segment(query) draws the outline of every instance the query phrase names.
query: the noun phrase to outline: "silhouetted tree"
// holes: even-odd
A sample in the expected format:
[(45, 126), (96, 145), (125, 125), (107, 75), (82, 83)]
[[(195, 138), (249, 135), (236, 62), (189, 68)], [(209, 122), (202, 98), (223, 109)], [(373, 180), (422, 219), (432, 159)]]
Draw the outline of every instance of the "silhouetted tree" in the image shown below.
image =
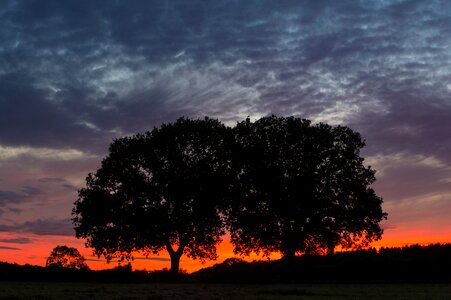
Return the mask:
[(110, 146), (109, 153), (96, 173), (88, 175), (85, 188), (81, 189), (73, 211), (75, 228), (77, 237), (87, 238), (87, 246), (92, 247), (98, 256), (103, 255), (108, 261), (113, 258), (130, 259), (134, 251), (141, 251), (147, 255), (151, 253), (156, 254), (166, 249), (171, 259), (171, 272), (178, 272), (180, 257), (184, 254), (194, 259), (213, 259), (217, 257), (216, 247), (224, 233), (223, 221), (217, 207), (228, 186), (229, 161), (227, 149), (228, 138), (230, 130), (218, 121), (208, 118), (195, 120), (180, 118), (174, 123), (165, 124), (146, 133), (117, 139)]
[(359, 134), (346, 127), (339, 126), (333, 127), (325, 124), (311, 125), (310, 121), (293, 117), (281, 117), (269, 116), (252, 122), (248, 119), (241, 122), (234, 128), (235, 136), (235, 146), (232, 162), (237, 175), (235, 186), (235, 197), (228, 213), (231, 238), (236, 253), (247, 254), (253, 251), (267, 253), (278, 251), (288, 258), (298, 253), (306, 253), (331, 252), (338, 245), (347, 248), (366, 246), (370, 242), (381, 238), (382, 230), (378, 223), (387, 216), (381, 209), (382, 200), (369, 186), (375, 179), (373, 169), (363, 166), (363, 159), (358, 152), (365, 145)]
[(85, 259), (76, 248), (65, 246), (66, 245), (60, 246), (59, 245), (54, 248), (49, 256), (46, 261), (46, 267), (57, 267), (61, 268), (82, 269), (89, 269), (86, 263), (85, 264)]

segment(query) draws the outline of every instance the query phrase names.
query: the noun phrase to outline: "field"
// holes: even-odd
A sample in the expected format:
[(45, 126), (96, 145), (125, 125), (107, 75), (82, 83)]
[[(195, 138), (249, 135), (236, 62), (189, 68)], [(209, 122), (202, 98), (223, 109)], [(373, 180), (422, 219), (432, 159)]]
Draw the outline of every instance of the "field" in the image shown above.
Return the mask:
[(0, 300), (9, 299), (13, 300), (26, 299), (88, 299), (93, 300), (97, 299), (106, 300), (114, 299), (118, 300), (122, 299), (132, 300), (145, 299), (149, 300), (158, 299), (259, 299), (303, 299), (307, 300), (320, 299), (370, 299), (374, 300), (401, 299), (429, 299), (451, 299), (451, 284), (399, 284), (395, 285), (383, 284), (358, 285), (342, 284), (333, 284), (253, 285), (199, 284), (111, 284), (89, 283), (50, 283), (28, 282), (0, 282)]

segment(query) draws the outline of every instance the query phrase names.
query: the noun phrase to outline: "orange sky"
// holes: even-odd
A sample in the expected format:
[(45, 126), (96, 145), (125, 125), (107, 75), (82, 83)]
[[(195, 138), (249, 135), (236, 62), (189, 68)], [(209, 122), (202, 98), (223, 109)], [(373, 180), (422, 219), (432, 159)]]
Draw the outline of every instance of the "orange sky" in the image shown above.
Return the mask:
[[(92, 250), (84, 247), (84, 241), (68, 236), (50, 236), (28, 235), (21, 234), (21, 237), (28, 237), (33, 243), (19, 244), (8, 244), (2, 243), (0, 246), (0, 260), (13, 263), (23, 264), (28, 263), (34, 265), (45, 265), (46, 258), (56, 245), (66, 245), (77, 248), (88, 260), (88, 264), (91, 269), (97, 269), (112, 268), (117, 266), (117, 262), (112, 262), (108, 264), (102, 259), (98, 259), (92, 256)], [(386, 229), (382, 240), (374, 243), (373, 246), (378, 248), (383, 246), (390, 247), (396, 247), (418, 243), (422, 244), (441, 243), (447, 243), (451, 242), (451, 234), (449, 230), (445, 228), (434, 228), (426, 226), (422, 228), (392, 228)], [(186, 257), (182, 257), (181, 264), (181, 268), (190, 272), (218, 263), (229, 257), (234, 257), (231, 244), (226, 240), (219, 245), (219, 258), (215, 261), (208, 261), (204, 264), (190, 259)], [(164, 251), (160, 256), (153, 256), (145, 259), (138, 254), (132, 264), (135, 269), (157, 270), (170, 267), (168, 256)], [(0, 235), (0, 239), (13, 239), (18, 237), (15, 234), (2, 232)], [(243, 257), (247, 260), (264, 259), (253, 254), (251, 257)], [(273, 258), (277, 258), (280, 256), (274, 255)], [(9, 247), (14, 249), (2, 249)]]

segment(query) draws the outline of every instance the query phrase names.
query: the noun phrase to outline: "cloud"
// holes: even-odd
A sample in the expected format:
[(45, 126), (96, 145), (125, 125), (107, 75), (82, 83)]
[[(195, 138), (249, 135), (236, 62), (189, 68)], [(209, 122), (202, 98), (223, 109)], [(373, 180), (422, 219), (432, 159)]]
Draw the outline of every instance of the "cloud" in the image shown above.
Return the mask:
[(271, 113), (300, 115), (320, 121), (344, 124), (368, 110), (385, 111), (384, 107), (391, 104), (390, 96), (382, 94), (381, 90), (399, 90), (405, 87), (428, 87), (428, 93), (441, 98), (450, 93), (444, 87), (448, 73), (450, 57), (443, 34), (451, 23), (444, 13), (450, 5), (439, 1), (421, 2), (348, 3), (334, 1), (274, 3), (270, 1), (217, 1), (213, 3), (195, 2), (188, 5), (183, 1), (147, 3), (143, 0), (130, 5), (123, 1), (106, 4), (95, 1), (82, 1), (75, 6), (48, 0), (45, 5), (32, 1), (12, 3), (4, 7), (1, 35), (8, 38), (14, 32), (15, 39), (0, 51), (0, 57), (22, 63), (6, 65), (3, 83), (2, 119), (9, 131), (0, 132), (0, 137), (5, 143), (85, 149), (88, 144), (91, 151), (100, 151), (114, 136), (144, 130), (182, 115), (196, 116), (208, 114), (231, 122), (247, 116), (261, 116)]
[(48, 219), (39, 219), (32, 221), (28, 221), (23, 223), (12, 225), (0, 225), (0, 231), (7, 232), (23, 232), (30, 233), (38, 235), (55, 235), (70, 236), (74, 236), (74, 231), (73, 226), (70, 219), (62, 219), (50, 218)]
[(28, 195), (24, 195), (23, 193), (19, 193), (14, 191), (0, 191), (0, 203), (5, 204), (3, 203), (10, 202), (15, 202), (22, 201), (22, 199), (28, 197)]
[(451, 180), (451, 166), (446, 162), (434, 156), (427, 156), (423, 154), (411, 154), (407, 152), (400, 152), (400, 153), (372, 156), (368, 157), (365, 162), (378, 172), (376, 174), (377, 180), (374, 186), (388, 202), (411, 203), (413, 210), (415, 199), (425, 199), (435, 195), (441, 195), (440, 200), (444, 206), (450, 199), (445, 195), (451, 195), (451, 190), (449, 183)]
[(21, 250), (20, 248), (5, 246), (0, 246), (0, 250), (14, 250), (18, 251), (16, 250)]
[(0, 239), (0, 242), (3, 243), (21, 244), (29, 244), (33, 242), (29, 238), (21, 237), (23, 238), (6, 239)]
[[(0, 191), (0, 207), (6, 207), (15, 204), (20, 204), (32, 199), (37, 196), (43, 194), (43, 191), (35, 187), (31, 186), (24, 186), (20, 187), (17, 191), (1, 190)], [(14, 212), (14, 208), (9, 208), (13, 209)]]
[(59, 149), (43, 148), (19, 147), (4, 147), (0, 145), (0, 160), (6, 160), (18, 158), (23, 157), (31, 157), (39, 159), (54, 160), (75, 160), (83, 158), (88, 158), (93, 156), (74, 149)]
[(385, 101), (388, 112), (384, 114), (374, 114), (368, 112), (359, 116), (358, 121), (352, 124), (362, 132), (366, 133), (366, 138), (369, 143), (371, 153), (377, 152), (386, 154), (390, 153), (407, 152), (411, 154), (421, 154), (429, 156), (433, 155), (451, 164), (451, 157), (448, 150), (451, 148), (451, 142), (448, 138), (450, 125), (451, 107), (447, 100), (440, 98), (429, 98), (421, 94), (417, 91), (406, 91), (399, 93), (388, 93)]
[(142, 260), (159, 261), (168, 261), (172, 260), (170, 258), (158, 257), (134, 257), (134, 260)]

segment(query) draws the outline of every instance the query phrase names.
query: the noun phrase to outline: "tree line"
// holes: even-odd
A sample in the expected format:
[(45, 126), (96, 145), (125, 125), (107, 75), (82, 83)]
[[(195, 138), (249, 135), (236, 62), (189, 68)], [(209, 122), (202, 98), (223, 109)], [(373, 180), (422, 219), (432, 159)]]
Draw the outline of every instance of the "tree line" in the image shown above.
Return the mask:
[(181, 255), (204, 261), (217, 258), (216, 246), (228, 231), (236, 254), (280, 252), (286, 260), (293, 260), (297, 254), (332, 253), (337, 246), (348, 249), (366, 248), (372, 241), (380, 239), (383, 231), (378, 223), (388, 215), (381, 208), (382, 200), (370, 186), (375, 180), (375, 171), (369, 166), (365, 166), (359, 151), (366, 145), (360, 134), (344, 126), (331, 126), (323, 123), (313, 124), (308, 120), (295, 117), (267, 116), (252, 122), (248, 117), (231, 128), (212, 118), (197, 119), (181, 118), (154, 128), (150, 131), (116, 139), (111, 143), (108, 155), (102, 160), (100, 168), (86, 177), (86, 187), (79, 190), (79, 196), (74, 205), (73, 218), (77, 237), (85, 238), (96, 254), (110, 260), (114, 258), (125, 260), (132, 259), (133, 253), (140, 252), (146, 255), (167, 251), (171, 259), (171, 271), (177, 274)]
[(134, 283), (182, 282), (193, 283), (323, 283), (331, 282), (348, 283), (451, 283), (451, 276), (449, 271), (451, 267), (451, 244), (433, 244), (426, 246), (416, 245), (376, 249), (372, 248), (326, 255), (311, 254), (297, 257), (290, 263), (284, 260), (247, 262), (239, 258), (229, 258), (222, 262), (189, 274), (180, 274), (176, 276), (168, 270), (149, 271), (139, 270), (133, 270), (129, 264), (121, 265), (109, 270), (91, 270), (84, 268), (63, 267), (51, 266), (46, 267), (26, 265), (20, 265), (0, 262), (0, 281), (37, 281), (50, 282), (54, 281), (73, 282), (111, 282)]
[(451, 244), (433, 244), (425, 246), (417, 244), (400, 247), (384, 247), (379, 249), (371, 248), (336, 253), (331, 255), (304, 255), (296, 258), (288, 264), (283, 260), (271, 261), (261, 261), (247, 262), (237, 258), (231, 258), (211, 267), (202, 269), (189, 275), (191, 280), (195, 282), (214, 283), (328, 283), (451, 283), (450, 269), (451, 265)]

